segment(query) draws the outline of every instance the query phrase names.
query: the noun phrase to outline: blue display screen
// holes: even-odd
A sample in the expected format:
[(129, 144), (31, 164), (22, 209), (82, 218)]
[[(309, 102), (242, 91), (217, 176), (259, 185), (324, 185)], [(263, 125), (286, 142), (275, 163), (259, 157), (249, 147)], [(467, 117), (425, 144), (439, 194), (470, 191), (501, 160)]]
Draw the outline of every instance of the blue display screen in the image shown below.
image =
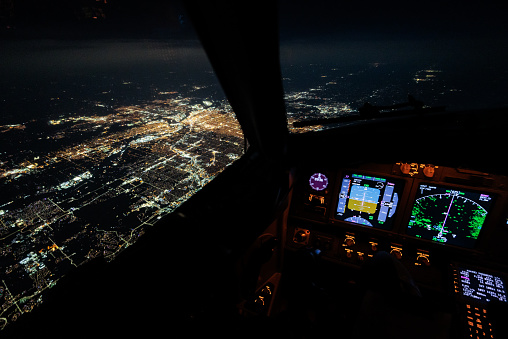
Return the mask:
[(376, 228), (391, 230), (395, 214), (397, 210), (399, 199), (404, 185), (403, 181), (394, 179), (354, 173), (348, 173), (343, 176), (335, 215), (335, 219), (339, 220)]

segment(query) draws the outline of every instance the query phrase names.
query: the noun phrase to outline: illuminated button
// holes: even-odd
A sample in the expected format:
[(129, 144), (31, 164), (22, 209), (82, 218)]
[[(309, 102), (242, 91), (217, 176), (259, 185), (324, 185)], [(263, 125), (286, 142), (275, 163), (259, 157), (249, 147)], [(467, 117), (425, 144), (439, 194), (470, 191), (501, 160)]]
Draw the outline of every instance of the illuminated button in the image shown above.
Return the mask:
[(266, 294), (271, 295), (272, 293), (271, 289), (269, 285), (266, 285), (266, 287), (265, 285), (261, 291), (261, 293), (262, 293)]
[(343, 246), (349, 247), (353, 247), (351, 246), (355, 245), (355, 237), (352, 235), (346, 235), (346, 237), (344, 241)]
[(265, 304), (264, 297), (262, 296), (258, 296), (254, 302), (262, 305), (263, 307)]

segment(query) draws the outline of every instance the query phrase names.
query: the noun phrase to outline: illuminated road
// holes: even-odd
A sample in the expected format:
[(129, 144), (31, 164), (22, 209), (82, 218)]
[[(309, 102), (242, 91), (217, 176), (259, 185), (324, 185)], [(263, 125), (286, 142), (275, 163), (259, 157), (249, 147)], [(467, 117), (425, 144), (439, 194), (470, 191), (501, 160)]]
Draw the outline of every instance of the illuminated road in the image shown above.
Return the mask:
[[(171, 98), (153, 100), (144, 104), (109, 108), (107, 114), (74, 115), (44, 122), (52, 131), (39, 139), (50, 146), (47, 152), (22, 151), (18, 154), (0, 154), (0, 184), (6, 194), (0, 198), (0, 252), (3, 259), (0, 274), (3, 286), (0, 292), (0, 328), (42, 303), (41, 294), (73, 268), (99, 256), (111, 260), (133, 243), (149, 228), (165, 215), (173, 211), (242, 154), (244, 141), (241, 129), (229, 107), (223, 102), (201, 104), (172, 91)], [(20, 140), (31, 127), (20, 124), (0, 126), (0, 137)], [(97, 102), (96, 106), (102, 109), (105, 105)]]

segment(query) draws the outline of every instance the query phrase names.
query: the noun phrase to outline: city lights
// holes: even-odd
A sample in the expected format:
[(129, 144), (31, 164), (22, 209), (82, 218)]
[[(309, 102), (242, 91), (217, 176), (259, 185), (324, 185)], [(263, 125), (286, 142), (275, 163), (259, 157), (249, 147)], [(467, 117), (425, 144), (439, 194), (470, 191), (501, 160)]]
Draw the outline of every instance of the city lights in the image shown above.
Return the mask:
[[(150, 227), (194, 194), (243, 153), (243, 133), (227, 102), (209, 99), (197, 100), (174, 91), (161, 91), (157, 98), (133, 105), (108, 106), (99, 101), (91, 102), (89, 107), (96, 107), (101, 113), (61, 115), (39, 123), (51, 127), (49, 131), (37, 138), (47, 146), (47, 151), (22, 150), (19, 154), (3, 153), (0, 158), (0, 179), (4, 200), (0, 201), (0, 253), (4, 259), (3, 276), (0, 286), (5, 292), (0, 299), (0, 329), (42, 302), (42, 293), (53, 285), (71, 269), (99, 256), (111, 260), (133, 243)], [(25, 124), (0, 125), (0, 137), (14, 139), (21, 138), (27, 129)]]

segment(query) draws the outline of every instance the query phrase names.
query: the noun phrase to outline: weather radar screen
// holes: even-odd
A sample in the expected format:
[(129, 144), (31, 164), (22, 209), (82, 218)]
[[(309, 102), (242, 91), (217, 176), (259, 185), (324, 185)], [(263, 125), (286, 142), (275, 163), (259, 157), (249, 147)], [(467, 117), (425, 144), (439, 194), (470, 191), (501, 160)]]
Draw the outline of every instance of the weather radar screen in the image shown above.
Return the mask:
[(469, 248), (473, 248), (483, 226), (492, 204), (494, 198), (490, 195), (479, 192), (460, 190), (454, 188), (424, 184), (420, 184), (416, 196), (412, 209), (408, 227), (407, 234), (416, 237), (457, 246)]
[(356, 174), (346, 174), (342, 179), (341, 189), (339, 195), (335, 219), (359, 224), (376, 228), (389, 230), (392, 228), (393, 218), (398, 206), (399, 197), (402, 192), (404, 183), (402, 181), (366, 175)]

